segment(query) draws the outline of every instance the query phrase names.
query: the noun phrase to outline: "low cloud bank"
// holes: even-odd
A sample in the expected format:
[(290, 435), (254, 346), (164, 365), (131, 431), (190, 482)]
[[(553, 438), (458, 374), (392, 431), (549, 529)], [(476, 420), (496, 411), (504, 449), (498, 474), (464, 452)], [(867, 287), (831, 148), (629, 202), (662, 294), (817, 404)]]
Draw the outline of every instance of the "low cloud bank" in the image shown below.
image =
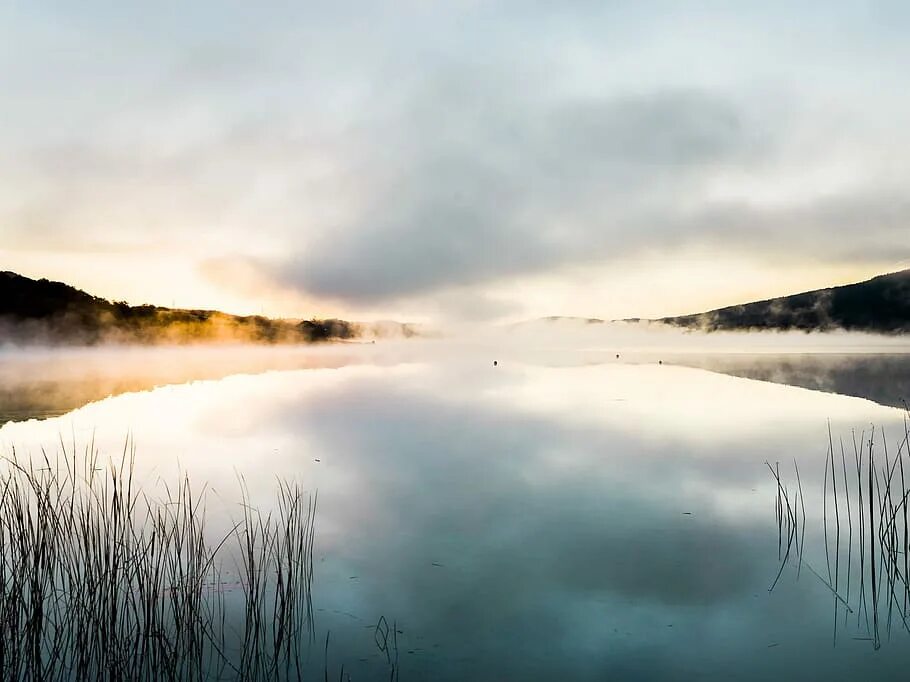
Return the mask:
[(483, 333), (475, 335), (468, 332), (453, 332), (451, 338), (469, 339), (515, 349), (557, 349), (587, 351), (658, 351), (688, 353), (711, 352), (910, 352), (910, 340), (905, 336), (843, 331), (806, 332), (802, 331), (722, 331), (708, 332), (680, 328), (657, 322), (636, 321), (628, 322), (617, 322), (580, 318), (547, 318), (504, 327), (489, 328)]

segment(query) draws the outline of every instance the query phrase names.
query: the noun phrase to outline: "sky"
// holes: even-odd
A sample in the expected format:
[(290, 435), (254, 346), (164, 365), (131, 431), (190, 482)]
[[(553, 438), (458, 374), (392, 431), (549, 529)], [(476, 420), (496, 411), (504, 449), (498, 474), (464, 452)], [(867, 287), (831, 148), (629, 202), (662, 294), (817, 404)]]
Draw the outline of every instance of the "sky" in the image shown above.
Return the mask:
[(679, 314), (861, 279), (910, 266), (910, 92), (906, 87), (910, 7), (898, 0), (855, 2), (440, 1), (119, 3), (0, 0), (0, 269), (61, 280), (113, 300), (297, 317), (330, 316), (453, 324), (491, 323), (553, 315), (613, 318)]

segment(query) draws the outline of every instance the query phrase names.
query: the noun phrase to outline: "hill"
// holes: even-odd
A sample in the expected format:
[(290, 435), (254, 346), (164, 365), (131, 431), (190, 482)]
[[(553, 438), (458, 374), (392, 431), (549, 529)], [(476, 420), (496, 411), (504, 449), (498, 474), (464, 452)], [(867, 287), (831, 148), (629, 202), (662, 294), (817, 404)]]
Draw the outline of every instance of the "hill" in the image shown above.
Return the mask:
[(68, 345), (92, 345), (104, 342), (149, 344), (154, 343), (248, 342), (261, 343), (301, 343), (354, 338), (360, 333), (359, 325), (341, 320), (291, 320), (273, 319), (260, 316), (236, 316), (218, 311), (178, 309), (149, 305), (131, 306), (124, 302), (113, 302), (94, 296), (66, 284), (42, 279), (36, 280), (11, 272), (0, 272), (0, 343)]
[(662, 318), (656, 321), (676, 326), (710, 331), (725, 330), (790, 330), (817, 331), (846, 330), (893, 334), (910, 332), (910, 269), (876, 277), (860, 283), (816, 290), (793, 295), (726, 307), (697, 314)]

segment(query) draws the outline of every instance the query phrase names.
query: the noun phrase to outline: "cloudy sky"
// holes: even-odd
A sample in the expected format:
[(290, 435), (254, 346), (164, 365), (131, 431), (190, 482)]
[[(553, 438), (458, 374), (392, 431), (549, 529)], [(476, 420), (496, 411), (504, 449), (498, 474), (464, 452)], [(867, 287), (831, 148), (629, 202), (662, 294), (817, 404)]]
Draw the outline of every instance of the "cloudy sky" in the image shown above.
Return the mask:
[(480, 1), (348, 3), (157, 2), (129, 8), (132, 3), (0, 0), (0, 268), (63, 280), (109, 298), (280, 315), (328, 315), (444, 322), (506, 320), (556, 314), (613, 317), (675, 314), (857, 279), (910, 266), (910, 95), (908, 91), (910, 8), (899, 0), (843, 2)]

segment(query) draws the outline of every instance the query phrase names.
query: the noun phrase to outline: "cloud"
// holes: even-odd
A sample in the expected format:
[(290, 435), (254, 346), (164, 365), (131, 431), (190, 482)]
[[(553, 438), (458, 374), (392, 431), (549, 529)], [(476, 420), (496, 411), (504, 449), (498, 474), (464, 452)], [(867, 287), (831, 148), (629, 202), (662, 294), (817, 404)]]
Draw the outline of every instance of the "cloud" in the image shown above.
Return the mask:
[(420, 97), (403, 116), (404, 138), (388, 140), (396, 152), (392, 165), (373, 192), (375, 197), (353, 221), (322, 237), (280, 269), (279, 279), (317, 295), (372, 302), (525, 273), (631, 248), (638, 239), (628, 230), (642, 229), (647, 216), (667, 207), (701, 172), (755, 152), (734, 105), (705, 93), (682, 91), (615, 96), (551, 104), (500, 94), (497, 82), (481, 82), (468, 94), (457, 88), (433, 91), (432, 106)]
[(578, 265), (608, 265), (643, 251), (673, 253), (686, 246), (715, 245), (719, 254), (827, 262), (907, 258), (907, 138), (899, 123), (910, 113), (910, 102), (899, 87), (905, 45), (880, 12), (838, 6), (824, 16), (780, 6), (694, 11), (665, 3), (658, 8), (632, 3), (500, 4), (456, 3), (428, 6), (410, 3), (349, 11), (281, 6), (266, 14), (234, 5), (194, 14), (111, 13), (96, 5), (78, 13), (32, 9), (0, 23), (17, 50), (0, 53), (4, 87), (0, 102), (11, 124), (0, 130), (0, 229), (6, 251), (34, 249), (146, 254), (153, 249), (196, 259), (253, 258), (270, 290), (293, 289), (301, 300), (325, 300), (345, 309), (428, 309), (448, 301), (460, 317), (473, 301), (496, 299), (496, 286)]
[[(612, 679), (619, 668), (623, 679), (663, 679), (707, 638), (721, 637), (731, 661), (764, 660), (755, 642), (801, 613), (803, 635), (827, 620), (827, 605), (801, 583), (785, 600), (787, 619), (769, 601), (754, 599), (777, 570), (773, 531), (764, 526), (762, 504), (754, 514), (720, 514), (712, 502), (726, 494), (739, 502), (768, 481), (760, 466), (764, 451), (740, 453), (734, 458), (722, 443), (700, 443), (695, 457), (682, 457), (674, 438), (646, 442), (596, 420), (588, 428), (545, 414), (523, 412), (517, 400), (502, 400), (527, 382), (526, 374), (504, 375), (445, 364), (438, 372), (400, 377), (354, 377), (311, 396), (271, 391), (269, 414), (256, 422), (294, 442), (304, 433), (308, 450), (335, 474), (336, 493), (322, 510), (332, 530), (322, 537), (327, 555), (339, 552), (360, 578), (357, 596), (347, 601), (353, 614), (393, 613), (406, 631), (465, 650), (471, 657), (465, 669), (521, 679)], [(539, 657), (541, 622), (558, 657)], [(637, 654), (641, 633), (647, 633), (648, 655)], [(684, 516), (694, 505), (713, 510)], [(495, 400), (477, 399), (495, 388)], [(451, 678), (471, 676), (460, 668)]]
[(910, 243), (901, 238), (910, 225), (910, 204), (905, 195), (887, 188), (864, 189), (821, 198), (810, 197), (788, 206), (756, 206), (746, 201), (719, 202), (705, 207), (697, 214), (681, 220), (683, 231), (696, 235), (704, 241), (720, 244), (736, 244), (745, 249), (759, 249), (782, 260), (828, 259), (857, 262), (898, 261), (910, 257)]

